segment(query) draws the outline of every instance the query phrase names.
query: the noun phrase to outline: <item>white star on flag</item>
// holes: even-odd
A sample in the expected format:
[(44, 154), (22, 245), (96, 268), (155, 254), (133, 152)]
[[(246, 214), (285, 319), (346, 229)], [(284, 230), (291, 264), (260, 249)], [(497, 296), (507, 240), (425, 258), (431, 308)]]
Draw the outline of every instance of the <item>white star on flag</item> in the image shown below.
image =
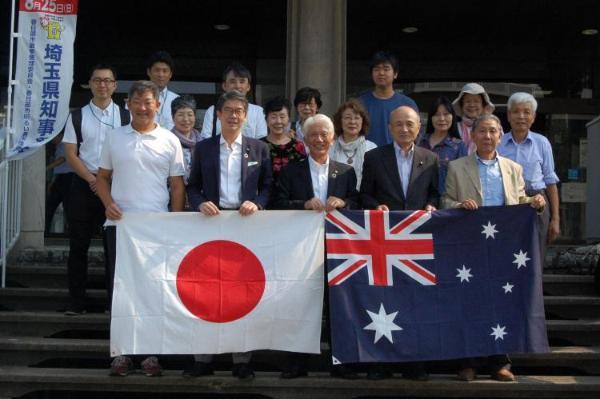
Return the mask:
[(462, 269), (456, 269), (458, 272), (459, 273), (455, 276), (460, 279), (461, 284), (464, 281), (470, 282), (469, 278), (473, 277), (474, 276), (470, 273), (471, 269), (467, 269), (464, 264), (462, 267)]
[(520, 250), (519, 254), (512, 254), (515, 256), (515, 260), (511, 263), (516, 263), (517, 265), (517, 269), (519, 269), (522, 267), (527, 267), (526, 262), (531, 259), (527, 257), (527, 252), (523, 253), (523, 252), (524, 251)]
[(495, 223), (493, 226), (489, 220), (487, 225), (482, 225), (483, 229), (483, 232), (482, 230), (481, 234), (485, 234), (486, 237), (485, 238), (487, 239), (491, 237), (494, 239), (495, 239), (495, 233), (497, 233), (499, 232), (495, 229), (496, 225)]
[(502, 286), (505, 292), (505, 294), (510, 293), (508, 292), (512, 293), (512, 288), (515, 286), (507, 282), (506, 285)]
[(508, 334), (505, 330), (506, 327), (501, 327), (498, 323), (496, 327), (492, 327), (493, 332), (490, 335), (495, 337), (495, 341), (499, 339), (501, 339), (503, 340), (504, 335), (506, 335)]
[(368, 310), (366, 310), (372, 321), (370, 324), (364, 327), (365, 330), (370, 330), (375, 331), (374, 343), (376, 343), (384, 336), (388, 339), (390, 343), (393, 343), (392, 331), (399, 331), (403, 330), (400, 326), (396, 325), (393, 321), (396, 316), (398, 312), (387, 314), (382, 303), (381, 303), (378, 315), (377, 314)]

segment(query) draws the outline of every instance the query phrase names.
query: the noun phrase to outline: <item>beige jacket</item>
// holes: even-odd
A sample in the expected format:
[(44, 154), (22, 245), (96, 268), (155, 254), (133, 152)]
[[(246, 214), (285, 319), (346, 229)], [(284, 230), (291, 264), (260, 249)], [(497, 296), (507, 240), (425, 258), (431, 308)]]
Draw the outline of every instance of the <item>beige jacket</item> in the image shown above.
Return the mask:
[[(446, 180), (446, 191), (442, 197), (441, 204), (443, 208), (455, 208), (460, 207), (461, 202), (467, 199), (474, 199), (480, 207), (483, 201), (482, 196), (482, 191), (476, 154), (474, 153), (470, 155), (450, 162), (448, 166), (448, 174)], [(499, 164), (502, 176), (505, 199), (505, 205), (514, 205), (531, 202), (532, 198), (525, 195), (525, 185), (521, 166), (510, 159), (498, 156)]]

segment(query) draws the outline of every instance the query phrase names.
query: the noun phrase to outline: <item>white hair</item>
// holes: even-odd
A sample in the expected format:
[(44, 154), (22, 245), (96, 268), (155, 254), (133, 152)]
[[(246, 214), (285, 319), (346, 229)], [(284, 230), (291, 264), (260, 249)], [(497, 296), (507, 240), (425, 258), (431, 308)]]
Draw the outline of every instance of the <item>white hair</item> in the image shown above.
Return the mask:
[(534, 96), (528, 93), (524, 92), (517, 92), (512, 94), (508, 100), (507, 105), (507, 111), (510, 112), (513, 106), (517, 104), (525, 103), (530, 104), (533, 112), (535, 113), (537, 109), (538, 104)]
[(307, 134), (312, 126), (319, 123), (322, 123), (330, 134), (333, 136), (335, 131), (334, 125), (331, 119), (327, 116), (319, 113), (306, 119), (302, 126), (302, 130)]

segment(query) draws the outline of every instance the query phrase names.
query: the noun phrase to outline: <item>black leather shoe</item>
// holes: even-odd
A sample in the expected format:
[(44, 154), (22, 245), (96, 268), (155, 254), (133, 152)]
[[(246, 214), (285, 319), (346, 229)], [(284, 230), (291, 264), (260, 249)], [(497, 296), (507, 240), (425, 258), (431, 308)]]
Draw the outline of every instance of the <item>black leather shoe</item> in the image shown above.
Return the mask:
[(403, 378), (416, 381), (428, 381), (429, 377), (428, 373), (423, 370), (416, 370), (414, 371), (404, 372), (403, 374)]
[(354, 380), (359, 378), (358, 374), (351, 368), (349, 366), (343, 365), (335, 365), (337, 366), (332, 366), (330, 373), (331, 376), (337, 378), (341, 378), (350, 380)]
[(241, 380), (250, 380), (254, 378), (255, 376), (253, 369), (246, 363), (235, 364), (232, 370), (232, 375), (239, 378)]
[(280, 378), (285, 379), (292, 379), (307, 376), (308, 374), (306, 369), (297, 365), (293, 365), (283, 370), (280, 375)]
[(372, 380), (380, 380), (387, 379), (392, 377), (392, 373), (388, 370), (386, 370), (381, 367), (374, 366), (370, 366), (367, 372), (367, 379)]
[(194, 362), (192, 367), (183, 371), (183, 377), (193, 378), (202, 376), (213, 375), (214, 371), (212, 365), (208, 363), (202, 362)]

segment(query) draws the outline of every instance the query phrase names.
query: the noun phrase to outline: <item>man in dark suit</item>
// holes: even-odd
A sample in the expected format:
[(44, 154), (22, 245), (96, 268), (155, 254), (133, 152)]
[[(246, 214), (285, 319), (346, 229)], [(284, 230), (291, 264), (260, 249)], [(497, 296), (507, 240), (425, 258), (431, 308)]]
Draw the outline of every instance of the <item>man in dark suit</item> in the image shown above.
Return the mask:
[[(320, 113), (307, 119), (304, 123), (304, 141), (309, 151), (309, 157), (302, 161), (288, 164), (281, 172), (276, 189), (273, 202), (276, 209), (302, 209), (326, 212), (339, 208), (353, 208), (356, 204), (357, 195), (356, 186), (357, 180), (355, 172), (351, 166), (334, 161), (329, 158), (329, 151), (334, 141), (334, 126), (330, 118)], [(294, 354), (289, 356), (281, 374), (281, 378), (294, 378), (307, 375), (307, 356), (302, 354)], [(345, 365), (333, 366), (331, 372), (333, 376), (353, 379), (358, 377), (356, 373)]]
[[(260, 209), (264, 209), (268, 201), (272, 175), (271, 162), (267, 145), (259, 140), (242, 136), (241, 131), (246, 119), (248, 102), (244, 95), (236, 91), (231, 91), (222, 95), (217, 104), (217, 116), (221, 122), (222, 130), (220, 135), (201, 141), (196, 145), (187, 190), (189, 202), (192, 208), (200, 211), (204, 216), (218, 216), (222, 210), (236, 210), (243, 216), (248, 216)], [(252, 379), (255, 375), (249, 364), (251, 353), (233, 353), (234, 366), (231, 374), (242, 379)], [(196, 355), (193, 367), (184, 371), (184, 376), (193, 377), (213, 374), (212, 355)]]
[[(410, 107), (401, 105), (390, 114), (389, 128), (394, 140), (392, 144), (381, 146), (366, 153), (363, 169), (363, 177), (360, 189), (360, 194), (363, 207), (367, 209), (374, 209), (386, 211), (405, 210), (420, 210), (435, 211), (439, 203), (438, 178), (439, 170), (438, 159), (436, 155), (428, 150), (418, 147), (414, 143), (421, 127), (419, 114)], [(423, 362), (405, 364), (404, 377), (409, 379), (422, 380), (429, 379)], [(391, 372), (382, 366), (374, 364), (369, 367), (367, 378), (372, 379), (381, 379), (391, 377)]]
[(390, 114), (390, 130), (394, 139), (394, 143), (378, 147), (366, 153), (363, 171), (363, 178), (360, 189), (360, 194), (363, 207), (367, 209), (390, 210), (417, 210), (422, 209), (430, 211), (435, 210), (439, 203), (438, 179), (439, 169), (437, 156), (432, 152), (414, 145), (414, 141), (418, 134), (421, 125), (419, 115), (411, 108), (407, 106), (400, 106)]
[(356, 173), (352, 167), (329, 159), (329, 151), (334, 139), (334, 129), (332, 121), (326, 115), (319, 114), (307, 119), (305, 123), (305, 143), (309, 149), (309, 157), (299, 162), (292, 163), (282, 170), (275, 194), (274, 207), (278, 209), (311, 209), (319, 212), (324, 211), (330, 211), (337, 208), (351, 208), (355, 207), (358, 194), (356, 190)]

